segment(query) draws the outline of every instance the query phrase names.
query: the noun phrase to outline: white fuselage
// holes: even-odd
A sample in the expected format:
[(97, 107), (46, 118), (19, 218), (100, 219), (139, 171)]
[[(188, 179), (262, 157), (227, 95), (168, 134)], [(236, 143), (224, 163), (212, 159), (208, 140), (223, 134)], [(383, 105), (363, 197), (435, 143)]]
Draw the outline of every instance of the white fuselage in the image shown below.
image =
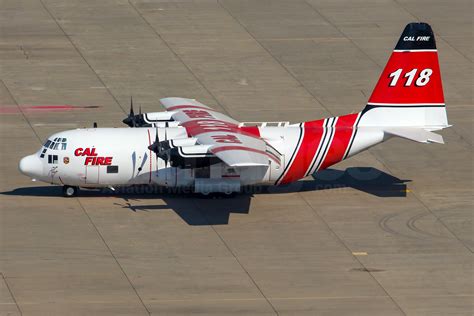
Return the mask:
[[(22, 159), (19, 168), (25, 174), (35, 179), (53, 184), (86, 187), (111, 187), (138, 184), (156, 184), (171, 187), (191, 187), (196, 185), (197, 181), (217, 181), (217, 183), (231, 183), (239, 186), (263, 183), (274, 183), (282, 174), (292, 155), (296, 152), (301, 131), (300, 125), (289, 125), (278, 127), (259, 127), (260, 134), (263, 139), (280, 153), (282, 158), (281, 165), (270, 163), (269, 167), (254, 168), (231, 168), (223, 163), (217, 163), (204, 168), (186, 169), (172, 167), (148, 148), (154, 141), (157, 133), (160, 140), (183, 139), (188, 137), (185, 129), (181, 127), (143, 128), (94, 128), (70, 130), (51, 135), (47, 148), (43, 146), (38, 152)], [(368, 128), (364, 130), (359, 130), (353, 148), (348, 156), (384, 140), (384, 133), (380, 129)]]

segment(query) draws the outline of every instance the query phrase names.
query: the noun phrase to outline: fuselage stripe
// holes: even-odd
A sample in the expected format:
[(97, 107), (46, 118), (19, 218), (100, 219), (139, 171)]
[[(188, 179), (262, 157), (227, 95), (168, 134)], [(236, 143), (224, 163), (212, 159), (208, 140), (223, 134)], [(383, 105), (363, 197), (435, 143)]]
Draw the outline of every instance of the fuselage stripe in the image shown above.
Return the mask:
[(281, 181), (280, 184), (283, 184), (298, 180), (306, 176), (307, 171), (317, 150), (319, 144), (322, 138), (323, 130), (323, 125), (325, 120), (319, 120), (317, 121), (310, 121), (304, 123), (304, 136), (302, 140), (301, 145), (298, 150), (295, 157), (294, 161)]
[(322, 137), (315, 154), (313, 160), (308, 169), (306, 173), (306, 175), (309, 175), (311, 172), (314, 166), (318, 160), (320, 156), (322, 147), (324, 146), (328, 133), (328, 129), (327, 127), (331, 118), (328, 118), (324, 120), (323, 129), (323, 133)]
[(359, 113), (357, 118), (354, 124), (353, 129), (353, 130), (349, 144), (343, 157), (343, 160), (346, 159), (349, 154), (356, 136), (358, 129), (357, 127), (362, 116), (362, 113)]
[(325, 156), (317, 170), (321, 170), (325, 169), (331, 165), (336, 163), (342, 160), (346, 151), (353, 133), (354, 128), (354, 124), (359, 114), (351, 114), (338, 117), (333, 129), (333, 136), (329, 146), (326, 152)]
[(279, 184), (280, 182), (286, 174), (293, 161), (295, 157), (296, 152), (299, 150), (302, 140), (304, 132), (304, 128), (302, 127), (304, 124), (305, 123), (300, 123), (299, 126), (299, 136), (298, 141), (292, 154), (290, 159), (286, 165), (285, 168), (282, 173), (276, 181), (275, 184)]
[(337, 117), (335, 118), (331, 118), (332, 120), (330, 124), (329, 124), (327, 128), (329, 133), (329, 137), (327, 142), (322, 152), (321, 153), (320, 159), (315, 170), (315, 172), (318, 171), (321, 165), (325, 159), (327, 152), (330, 147), (332, 141), (334, 137), (335, 129), (335, 125), (338, 118)]

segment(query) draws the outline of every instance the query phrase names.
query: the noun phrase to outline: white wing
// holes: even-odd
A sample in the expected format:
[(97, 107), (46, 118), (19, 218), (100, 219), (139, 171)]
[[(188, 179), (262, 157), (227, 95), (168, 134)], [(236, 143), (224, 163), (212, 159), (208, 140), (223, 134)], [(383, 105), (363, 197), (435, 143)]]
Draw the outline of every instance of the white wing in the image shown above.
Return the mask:
[(173, 112), (172, 118), (186, 129), (188, 136), (196, 138), (198, 143), (202, 145), (210, 145), (209, 151), (230, 166), (236, 167), (253, 166), (268, 166), (270, 158), (276, 163), (280, 164), (280, 159), (279, 154), (267, 147), (266, 142), (258, 135), (258, 129), (247, 129), (239, 127), (239, 122), (193, 99), (177, 98), (166, 98), (159, 100), (167, 110)]

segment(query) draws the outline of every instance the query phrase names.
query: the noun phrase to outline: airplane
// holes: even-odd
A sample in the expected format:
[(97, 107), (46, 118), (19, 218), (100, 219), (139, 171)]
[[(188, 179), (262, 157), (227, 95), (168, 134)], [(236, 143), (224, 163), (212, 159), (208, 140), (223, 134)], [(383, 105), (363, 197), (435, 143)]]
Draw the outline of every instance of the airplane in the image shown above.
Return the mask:
[(435, 39), (431, 26), (426, 23), (409, 23), (405, 28), (394, 49), (365, 107), (361, 112), (292, 124), (288, 122), (262, 122), (256, 123), (240, 122), (193, 99), (170, 97), (159, 100), (167, 111), (134, 114), (132, 101), (130, 113), (123, 121), (129, 128), (90, 128), (70, 130), (57, 133), (49, 137), (39, 151), (20, 160), (19, 171), (35, 180), (63, 186), (63, 192), (66, 197), (76, 196), (80, 188), (120, 187), (134, 185), (155, 185), (177, 188), (186, 187), (205, 195), (215, 192), (229, 194), (240, 191), (242, 186), (261, 184), (284, 185), (313, 174), (393, 137), (399, 137), (422, 143), (444, 143), (442, 136), (432, 132), (449, 127), (447, 117)]

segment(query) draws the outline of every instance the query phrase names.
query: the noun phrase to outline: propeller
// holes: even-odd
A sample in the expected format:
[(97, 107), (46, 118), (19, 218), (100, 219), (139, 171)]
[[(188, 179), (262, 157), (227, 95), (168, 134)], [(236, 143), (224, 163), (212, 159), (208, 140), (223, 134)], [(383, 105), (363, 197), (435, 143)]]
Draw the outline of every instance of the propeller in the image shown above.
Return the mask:
[[(137, 124), (136, 117), (134, 113), (133, 104), (133, 97), (131, 97), (130, 100), (130, 110), (129, 114), (122, 122), (127, 125), (131, 127), (135, 127), (139, 126)], [(141, 113), (141, 106), (140, 108), (140, 115)]]
[(156, 153), (156, 155), (160, 158), (165, 161), (165, 166), (167, 167), (170, 160), (170, 148), (171, 148), (167, 139), (167, 130), (165, 127), (165, 139), (162, 141), (159, 140), (158, 132), (158, 128), (157, 131), (155, 139), (155, 142), (149, 146), (148, 145), (148, 149)]

